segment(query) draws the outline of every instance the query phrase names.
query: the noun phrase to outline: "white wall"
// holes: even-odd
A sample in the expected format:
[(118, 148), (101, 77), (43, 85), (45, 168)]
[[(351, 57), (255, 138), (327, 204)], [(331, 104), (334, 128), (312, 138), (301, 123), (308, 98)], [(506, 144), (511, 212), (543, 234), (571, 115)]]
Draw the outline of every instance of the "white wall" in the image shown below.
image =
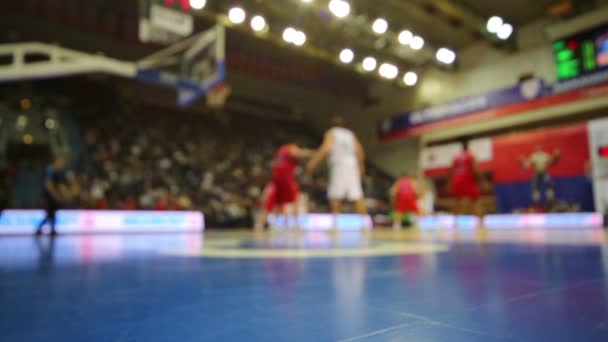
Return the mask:
[(459, 52), (458, 58), (459, 68), (457, 72), (447, 72), (434, 68), (424, 72), (416, 89), (416, 98), (410, 109), (439, 104), (462, 97), (483, 93), (508, 87), (518, 82), (520, 76), (524, 74), (532, 74), (553, 83), (556, 79), (551, 44), (544, 33), (547, 21), (540, 21), (520, 29), (517, 34), (517, 50), (512, 52), (495, 49), (486, 42), (474, 44)]

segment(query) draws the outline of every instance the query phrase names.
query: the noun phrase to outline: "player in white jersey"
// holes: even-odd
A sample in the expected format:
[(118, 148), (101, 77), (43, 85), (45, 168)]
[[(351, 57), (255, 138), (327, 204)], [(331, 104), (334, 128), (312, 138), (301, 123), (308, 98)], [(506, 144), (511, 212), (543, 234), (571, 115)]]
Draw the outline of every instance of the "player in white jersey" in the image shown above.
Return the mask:
[(362, 215), (367, 215), (367, 210), (363, 194), (361, 178), (365, 173), (365, 157), (363, 149), (358, 139), (352, 131), (344, 127), (344, 120), (340, 117), (333, 118), (332, 127), (325, 134), (323, 143), (315, 153), (313, 157), (309, 162), (307, 166), (308, 171), (312, 172), (322, 160), (329, 156), (329, 167), (330, 171), (327, 196), (328, 195), (332, 212), (335, 216), (341, 212), (342, 201), (347, 200), (355, 203), (357, 212)]

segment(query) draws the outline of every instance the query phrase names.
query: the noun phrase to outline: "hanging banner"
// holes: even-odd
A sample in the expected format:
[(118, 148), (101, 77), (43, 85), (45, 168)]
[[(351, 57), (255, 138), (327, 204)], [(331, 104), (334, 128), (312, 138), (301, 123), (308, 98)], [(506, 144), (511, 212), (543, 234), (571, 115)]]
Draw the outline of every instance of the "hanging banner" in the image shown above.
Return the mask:
[(413, 129), (445, 120), (459, 117), (467, 114), (485, 111), (490, 109), (527, 101), (543, 96), (546, 90), (544, 80), (536, 78), (520, 83), (515, 86), (484, 94), (467, 97), (436, 106), (422, 109), (400, 115), (384, 120), (380, 123), (378, 128), (380, 140), (389, 140), (393, 137), (400, 137), (398, 135)]

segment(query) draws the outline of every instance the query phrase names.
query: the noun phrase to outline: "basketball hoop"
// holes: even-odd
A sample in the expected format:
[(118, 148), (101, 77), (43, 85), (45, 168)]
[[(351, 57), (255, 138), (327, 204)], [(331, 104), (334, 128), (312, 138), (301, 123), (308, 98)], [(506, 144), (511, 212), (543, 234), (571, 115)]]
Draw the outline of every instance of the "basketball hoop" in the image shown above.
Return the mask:
[(227, 84), (222, 82), (208, 91), (206, 98), (207, 102), (207, 106), (212, 109), (219, 109), (223, 108), (227, 99), (230, 95), (232, 91), (231, 87)]

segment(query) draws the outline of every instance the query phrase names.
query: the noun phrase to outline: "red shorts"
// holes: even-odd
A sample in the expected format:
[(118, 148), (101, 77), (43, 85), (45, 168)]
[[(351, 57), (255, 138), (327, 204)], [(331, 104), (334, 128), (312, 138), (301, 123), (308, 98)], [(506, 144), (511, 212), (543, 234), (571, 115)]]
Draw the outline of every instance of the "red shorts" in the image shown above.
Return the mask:
[(412, 196), (407, 195), (405, 196), (400, 196), (398, 195), (395, 208), (397, 212), (402, 213), (419, 213), (419, 207), (416, 198)]
[(276, 204), (281, 206), (285, 204), (292, 203), (296, 202), (299, 193), (299, 189), (297, 184), (295, 180), (291, 177), (278, 177), (274, 176), (272, 181), (275, 188), (275, 198)]
[(453, 196), (460, 199), (476, 199), (480, 196), (480, 192), (478, 186), (474, 181), (468, 180), (453, 179), (452, 181), (451, 188)]

